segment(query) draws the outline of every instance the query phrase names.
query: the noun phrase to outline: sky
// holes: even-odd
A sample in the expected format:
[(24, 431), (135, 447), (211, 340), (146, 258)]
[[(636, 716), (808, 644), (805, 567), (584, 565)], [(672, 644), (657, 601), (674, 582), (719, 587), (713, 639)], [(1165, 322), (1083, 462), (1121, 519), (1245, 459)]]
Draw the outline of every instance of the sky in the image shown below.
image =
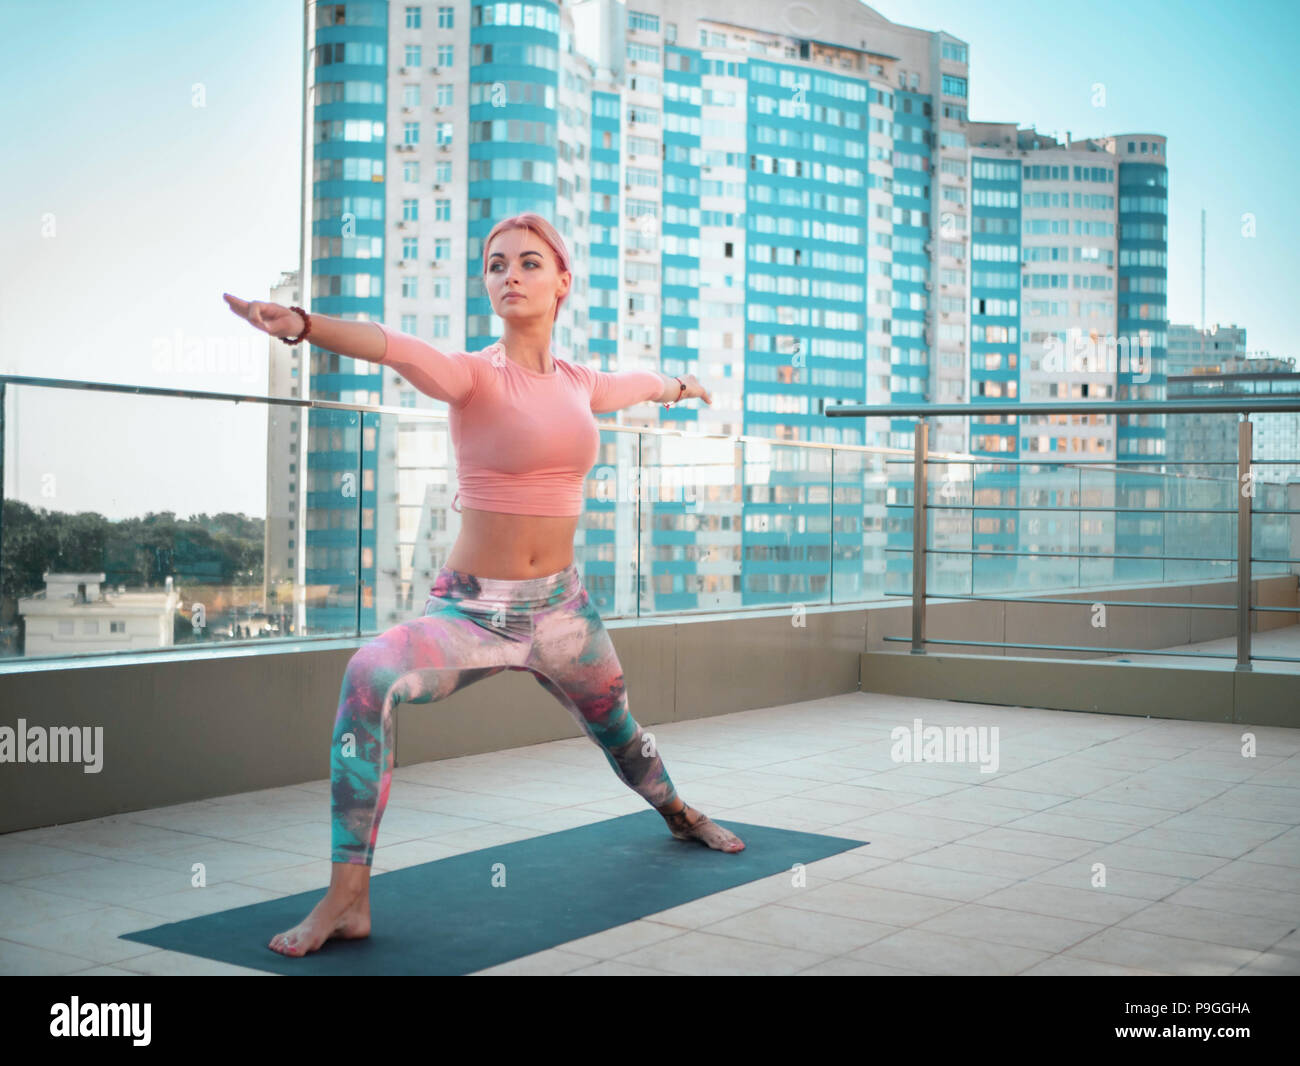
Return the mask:
[[(0, 0), (0, 37), (8, 46), (0, 74), (0, 128), (8, 163), (0, 173), (0, 371), (38, 376), (266, 395), (269, 339), (231, 314), (220, 293), (265, 300), (282, 273), (299, 266), (304, 8), (299, 0), (41, 0)], [(1290, 201), (1300, 160), (1288, 67), (1300, 44), (1300, 1), (1124, 0), (1063, 4), (1039, 0), (880, 0), (871, 6), (893, 22), (952, 33), (970, 44), (970, 119), (1013, 122), (1077, 138), (1148, 131), (1169, 137), (1169, 318), (1176, 323), (1200, 321), (1200, 210), (1207, 209), (1207, 321), (1247, 326), (1248, 348), (1297, 357), (1291, 266), (1300, 240), (1300, 216)], [(93, 509), (113, 518), (153, 510), (265, 513), (266, 407), (12, 387), (6, 409), (5, 496), (60, 510)], [(172, 364), (169, 353), (194, 341), (233, 353), (229, 362), (196, 371)], [(1254, 236), (1242, 236), (1245, 214), (1254, 217)]]

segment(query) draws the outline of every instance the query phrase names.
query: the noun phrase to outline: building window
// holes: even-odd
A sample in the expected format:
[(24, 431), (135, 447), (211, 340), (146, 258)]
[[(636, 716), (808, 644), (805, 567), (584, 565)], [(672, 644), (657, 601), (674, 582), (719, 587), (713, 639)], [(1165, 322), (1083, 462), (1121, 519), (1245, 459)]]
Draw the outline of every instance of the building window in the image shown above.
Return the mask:
[(421, 8), (418, 6), (407, 6), (405, 9), (405, 28), (410, 29), (417, 29), (421, 28)]
[(443, 29), (447, 29), (454, 28), (454, 8), (447, 6), (440, 6), (438, 9), (438, 28)]
[(416, 68), (420, 67), (422, 62), (422, 53), (420, 45), (408, 44), (404, 46), (404, 60), (403, 65), (409, 68), (413, 67)]
[(628, 11), (628, 29), (633, 30), (641, 30), (654, 33), (659, 33), (659, 19), (657, 15), (635, 11)]
[(454, 46), (450, 45), (438, 45), (438, 54), (437, 65), (441, 68), (453, 67), (453, 56)]

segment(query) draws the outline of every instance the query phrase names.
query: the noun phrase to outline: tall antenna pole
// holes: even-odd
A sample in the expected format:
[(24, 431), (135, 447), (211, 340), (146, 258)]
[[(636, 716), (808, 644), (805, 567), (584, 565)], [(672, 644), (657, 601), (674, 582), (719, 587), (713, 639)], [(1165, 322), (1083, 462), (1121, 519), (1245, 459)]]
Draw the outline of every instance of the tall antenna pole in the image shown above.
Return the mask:
[(1206, 254), (1206, 212), (1202, 207), (1201, 217), (1201, 330), (1204, 331), (1206, 327), (1205, 300)]

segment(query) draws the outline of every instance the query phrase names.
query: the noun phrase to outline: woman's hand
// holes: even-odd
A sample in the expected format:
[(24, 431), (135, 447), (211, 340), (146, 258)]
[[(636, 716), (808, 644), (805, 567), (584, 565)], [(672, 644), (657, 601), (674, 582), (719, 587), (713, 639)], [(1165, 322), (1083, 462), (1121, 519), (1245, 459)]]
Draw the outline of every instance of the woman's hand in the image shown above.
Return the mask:
[(255, 327), (274, 337), (282, 339), (299, 336), (305, 327), (305, 323), (299, 314), (286, 307), (275, 303), (256, 301), (245, 301), (226, 293), (222, 294), (232, 311)]
[[(711, 395), (697, 379), (694, 375), (687, 374), (679, 376), (686, 387), (685, 392), (681, 394), (680, 399), (701, 398), (711, 407), (712, 401)], [(677, 387), (677, 381), (673, 380), (672, 387)]]

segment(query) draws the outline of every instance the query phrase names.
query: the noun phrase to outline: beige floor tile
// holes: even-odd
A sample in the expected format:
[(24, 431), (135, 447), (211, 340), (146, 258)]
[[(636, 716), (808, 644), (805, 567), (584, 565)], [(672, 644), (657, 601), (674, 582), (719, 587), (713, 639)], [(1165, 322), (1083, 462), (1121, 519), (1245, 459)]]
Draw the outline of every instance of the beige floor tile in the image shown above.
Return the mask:
[(927, 852), (943, 846), (941, 842), (879, 831), (855, 822), (851, 822), (828, 828), (822, 831), (830, 835), (863, 840), (865, 850), (854, 850), (872, 857), (896, 860)]
[(1300, 976), (1300, 955), (1275, 952), (1263, 952), (1249, 963), (1234, 972), (1234, 976)]
[(854, 853), (841, 853), (806, 864), (807, 873), (810, 878), (820, 883), (824, 881), (846, 880), (856, 875), (888, 864), (894, 860)]
[(1143, 932), (1129, 928), (1110, 928), (1102, 931), (1070, 948), (1062, 957), (1085, 959), (1152, 971), (1164, 975), (1208, 976), (1229, 974), (1252, 961), (1259, 955), (1259, 951)]
[(1099, 800), (1089, 797), (1070, 800), (1053, 808), (1053, 813), (1074, 817), (1097, 820), (1102, 822), (1130, 826), (1135, 829), (1149, 828), (1170, 818), (1170, 812), (1161, 809)]
[(320, 839), (318, 824), (298, 827), (302, 833), (300, 846), (295, 851), (280, 851), (232, 841), (211, 839), (193, 846), (169, 851), (161, 855), (143, 854), (136, 857), (134, 864), (162, 871), (174, 872), (185, 878), (187, 888), (191, 879), (200, 873), (193, 868), (201, 863), (202, 873), (208, 886), (240, 880), (246, 876), (283, 868), (298, 866), (309, 859), (313, 851), (328, 850), (328, 839)]
[(702, 927), (703, 932), (807, 951), (826, 956), (841, 954), (898, 931), (896, 926), (774, 904), (766, 904), (749, 911)]
[(911, 927), (849, 953), (847, 958), (891, 966), (920, 969), (924, 973), (938, 975), (1010, 975), (1018, 973), (1049, 957), (1047, 953), (1024, 948), (931, 932)]
[(1300, 897), (1291, 892), (1278, 892), (1241, 885), (1211, 884), (1201, 881), (1177, 890), (1164, 899), (1164, 903), (1220, 911), (1226, 914), (1267, 919), (1276, 922), (1288, 923), (1293, 927), (1300, 923)]
[(902, 860), (846, 879), (852, 883), (961, 902), (971, 902), (1015, 883), (1017, 879), (957, 870), (951, 868)]
[(894, 791), (924, 798), (945, 795), (960, 791), (970, 786), (960, 781), (932, 777), (922, 774), (908, 773), (906, 766), (880, 771), (859, 783), (863, 786), (886, 791)]
[(95, 965), (95, 961), (0, 938), (0, 976), (40, 976), (65, 975), (80, 972)]
[(663, 911), (648, 915), (642, 920), (651, 921), (680, 929), (693, 929), (762, 906), (763, 902), (750, 897), (742, 897), (730, 892), (720, 892)]
[(668, 972), (654, 969), (605, 960), (579, 969), (567, 971), (565, 976), (582, 976), (597, 977), (620, 976), (674, 976)]
[[(172, 869), (162, 869), (137, 862), (97, 859), (92, 865), (10, 883), (15, 887), (31, 892), (46, 893), (103, 904), (129, 904), (140, 899), (179, 891), (190, 886), (192, 875), (189, 865), (178, 862)], [(152, 858), (145, 854), (139, 858)]]
[[(374, 854), (374, 864), (381, 871), (395, 870), (437, 861), (452, 855), (463, 853), (465, 847), (428, 840), (410, 840), (394, 844), (377, 847)], [(324, 874), (329, 878), (329, 869)]]
[(1291, 867), (1300, 867), (1300, 838), (1294, 837), (1290, 832), (1252, 848), (1242, 856), (1237, 856), (1252, 862)]
[(132, 908), (157, 917), (159, 925), (166, 921), (174, 922), (279, 898), (279, 894), (271, 891), (233, 882), (212, 884), (205, 888), (189, 888), (179, 892), (133, 901)]
[(1042, 976), (1128, 976), (1139, 977), (1163, 975), (1161, 971), (1147, 970), (1084, 959), (1074, 959), (1060, 954), (1027, 968), (1019, 976), (1035, 977)]
[(636, 965), (635, 953), (639, 948), (682, 935), (683, 929), (652, 921), (638, 920), (564, 943), (563, 951), (608, 960), (617, 957), (627, 964)]
[(475, 972), (473, 976), (546, 976), (567, 974), (577, 969), (591, 966), (593, 961), (591, 955), (582, 955), (557, 948), (553, 948), (516, 959)]
[(797, 972), (794, 976), (929, 976), (922, 971), (897, 968), (845, 957), (829, 959)]
[(1157, 902), (1115, 924), (1117, 929), (1130, 928), (1152, 933), (1264, 951), (1280, 940), (1296, 927), (1294, 919), (1283, 921), (1237, 914), (1226, 914), (1216, 910), (1165, 902)]
[(1300, 895), (1300, 869), (1252, 862), (1246, 858), (1229, 862), (1203, 876), (1203, 883), (1207, 885), (1230, 884)]
[(982, 898), (981, 903), (988, 906), (1092, 922), (1108, 926), (1151, 905), (1149, 900), (1121, 895), (1102, 888), (1072, 888), (1031, 881), (1026, 881), (994, 892)]
[(944, 845), (912, 855), (907, 861), (915, 864), (933, 866), (1015, 881), (1028, 878), (1060, 865), (1060, 860), (972, 846), (968, 844), (955, 843)]
[(971, 903), (954, 909), (918, 924), (915, 929), (1021, 947), (1051, 953), (1060, 952), (1105, 928), (1101, 924)]
[(1023, 818), (1026, 812), (1022, 809), (1000, 805), (972, 795), (970, 790), (962, 793), (929, 798), (909, 805), (905, 813), (933, 816), (945, 819), (972, 823), (980, 828), (1005, 824)]
[(1134, 847), (1187, 853), (1220, 858), (1239, 858), (1255, 846), (1255, 842), (1236, 836), (1222, 836), (1188, 830), (1179, 831), (1160, 828), (1140, 830), (1123, 841)]
[(841, 881), (788, 897), (782, 902), (788, 906), (865, 921), (901, 927), (914, 925), (959, 906), (957, 901)]
[(970, 836), (960, 842), (972, 847), (1008, 852), (1042, 858), (1052, 858), (1062, 862), (1075, 858), (1094, 847), (1096, 843), (1063, 836), (1004, 827), (993, 827)]
[(628, 955), (616, 960), (681, 974), (728, 976), (772, 975), (779, 976), (791, 975), (823, 960), (825, 956), (810, 951), (764, 944), (753, 941), (690, 930), (676, 937), (645, 946)]
[(106, 907), (83, 913), (67, 916), (25, 928), (8, 931), (5, 938), (32, 947), (88, 960), (88, 964), (121, 964), (132, 957), (156, 950), (153, 946), (121, 939), (122, 934), (150, 928), (163, 923), (155, 915), (120, 907)]
[[(150, 949), (149, 953), (125, 960), (118, 965), (135, 973), (150, 975), (181, 976), (276, 976), (272, 972), (248, 968), (178, 952)], [(267, 948), (268, 956), (275, 956), (274, 952)], [(268, 960), (273, 964), (275, 959)]]
[(53, 919), (103, 908), (109, 905), (105, 902), (80, 899), (44, 890), (27, 888), (14, 884), (0, 884), (0, 937), (6, 936), (9, 930), (45, 923)]
[(929, 841), (936, 845), (958, 841), (966, 842), (970, 837), (983, 831), (983, 827), (976, 823), (911, 812), (910, 807), (891, 811), (877, 812), (851, 823), (868, 831), (877, 830), (894, 835), (915, 838), (922, 841)]
[(9, 843), (6, 838), (0, 838), (0, 883), (11, 882), (44, 875), (64, 872), (94, 864), (97, 856), (83, 852), (66, 850), (51, 844), (31, 844)]
[[(806, 798), (820, 800), (862, 809), (859, 817), (871, 812), (888, 810), (909, 805), (918, 801), (931, 798), (924, 794), (903, 792), (891, 789), (878, 789), (870, 787), (869, 779), (862, 781), (844, 781), (818, 787), (801, 794)], [(854, 816), (849, 814), (845, 820)]]
[(1103, 845), (1077, 857), (1078, 862), (1090, 865), (1099, 862), (1104, 864), (1108, 869), (1112, 867), (1140, 872), (1195, 879), (1199, 878), (1224, 865), (1228, 860), (1222, 857), (1209, 856), (1137, 846), (1130, 838), (1122, 843)]
[(290, 895), (327, 888), (331, 880), (332, 863), (327, 860), (318, 860), (295, 867), (287, 867), (244, 876), (238, 883), (268, 890), (279, 896)]
[[(1118, 894), (1152, 901), (1159, 900), (1195, 882), (1191, 878), (1134, 871), (1108, 865), (1105, 871), (1105, 889)], [(1028, 881), (1079, 889), (1091, 889), (1094, 884), (1093, 864), (1083, 860), (1075, 860), (1032, 875)]]

